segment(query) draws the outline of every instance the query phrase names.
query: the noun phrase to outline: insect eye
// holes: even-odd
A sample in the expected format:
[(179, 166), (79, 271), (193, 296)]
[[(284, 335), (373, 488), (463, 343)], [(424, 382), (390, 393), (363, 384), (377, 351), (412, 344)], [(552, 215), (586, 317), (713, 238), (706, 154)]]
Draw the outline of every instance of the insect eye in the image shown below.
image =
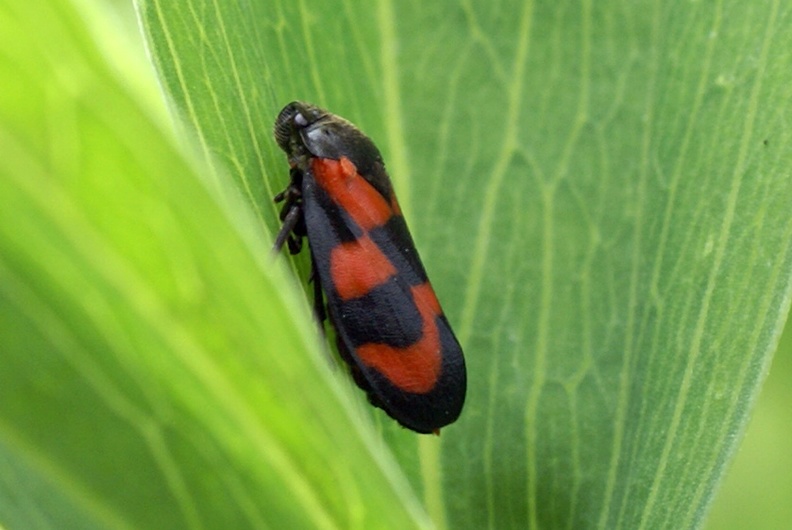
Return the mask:
[(300, 112), (298, 112), (294, 117), (294, 121), (297, 126), (303, 127), (307, 126), (308, 122), (304, 115)]

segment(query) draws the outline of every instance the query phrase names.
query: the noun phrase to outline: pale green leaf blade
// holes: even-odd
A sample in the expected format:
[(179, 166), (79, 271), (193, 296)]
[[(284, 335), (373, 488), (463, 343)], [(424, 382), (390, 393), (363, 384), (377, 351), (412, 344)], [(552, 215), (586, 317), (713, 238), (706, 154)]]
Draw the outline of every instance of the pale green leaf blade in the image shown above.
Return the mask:
[(94, 2), (32, 1), (0, 4), (0, 198), (0, 341), (2, 348), (0, 388), (0, 524), (7, 528), (411, 528), (429, 524), (400, 473), (379, 442), (359, 426), (349, 394), (330, 371), (296, 284), (271, 255), (270, 244), (253, 228), (255, 215), (219, 173), (211, 184), (177, 145), (160, 108), (152, 108), (153, 72), (130, 69), (123, 33)]
[(454, 528), (624, 528), (687, 527), (699, 525), (748, 416), (789, 305), (792, 230), (789, 131), (784, 111), (792, 97), (790, 8), (778, 0), (747, 3), (731, 0), (711, 3), (587, 2), (579, 4), (520, 2), (471, 3), (307, 2), (228, 4), (141, 2), (141, 13), (159, 73), (178, 113), (194, 126), (207, 154), (227, 165), (271, 232), (277, 227), (275, 210), (266, 201), (286, 183), (285, 165), (270, 136), (271, 123), (281, 106), (294, 98), (312, 101), (354, 121), (380, 145), (432, 281), (467, 353), (470, 394), (463, 417), (438, 440), (417, 438), (382, 418), (383, 432), (436, 522)]

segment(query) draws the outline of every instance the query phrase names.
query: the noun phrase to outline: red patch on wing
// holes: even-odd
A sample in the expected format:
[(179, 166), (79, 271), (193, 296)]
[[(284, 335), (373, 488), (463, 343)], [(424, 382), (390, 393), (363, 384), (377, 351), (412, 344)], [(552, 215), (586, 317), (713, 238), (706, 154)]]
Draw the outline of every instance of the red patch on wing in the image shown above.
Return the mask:
[(343, 157), (339, 160), (320, 158), (312, 158), (312, 169), (317, 182), (328, 194), (354, 221), (360, 228), (367, 231), (379, 226), (383, 226), (393, 214), (391, 207), (379, 192), (357, 172), (355, 165), (347, 157)]
[(365, 295), (373, 288), (386, 282), (390, 278), (396, 274), (396, 269), (375, 243), (366, 234), (356, 240), (339, 244), (330, 251), (330, 270), (333, 286), (342, 300), (347, 300)]
[(386, 344), (372, 343), (362, 345), (356, 349), (357, 356), (365, 365), (376, 370), (388, 379), (391, 384), (405, 392), (423, 394), (430, 392), (436, 385), (440, 373), (442, 360), (439, 333), (435, 319), (442, 313), (435, 294), (428, 282), (411, 288), (412, 296), (421, 316), (423, 324), (421, 339), (412, 345), (405, 348), (397, 348)]
[(390, 206), (392, 211), (394, 215), (401, 216), (402, 214), (400, 207), (396, 198), (395, 193), (394, 194), (391, 190), (391, 197)]

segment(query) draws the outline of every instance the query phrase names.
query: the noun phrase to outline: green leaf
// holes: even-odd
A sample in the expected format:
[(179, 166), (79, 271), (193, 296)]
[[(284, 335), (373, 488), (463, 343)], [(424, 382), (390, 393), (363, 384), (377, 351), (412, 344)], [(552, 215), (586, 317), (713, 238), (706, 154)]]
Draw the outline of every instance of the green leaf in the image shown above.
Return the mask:
[[(137, 1), (149, 48), (185, 144), (196, 144), (205, 176), (177, 149), (149, 104), (120, 72), (127, 67), (106, 33), (88, 33), (76, 12), (53, 0), (3, 8), (14, 16), (0, 18), (0, 153), (0, 330), (5, 360), (0, 387), (0, 523), (12, 527), (75, 526), (399, 528), (427, 524), (413, 497), (418, 495), (437, 526), (452, 528), (684, 528), (700, 526), (729, 459), (736, 448), (788, 312), (792, 266), (791, 136), (785, 111), (792, 96), (792, 9), (779, 0), (674, 3), (364, 2), (213, 3)], [(466, 352), (470, 383), (464, 415), (439, 438), (415, 436), (370, 407), (341, 370), (328, 369), (295, 282), (267, 257), (269, 242), (279, 223), (270, 198), (288, 182), (286, 162), (270, 135), (277, 111), (293, 98), (315, 102), (355, 122), (379, 144), (432, 282)], [(406, 485), (376, 435), (384, 439), (413, 486)], [(292, 271), (304, 284), (308, 273), (304, 254)]]
[[(789, 9), (779, 2), (742, 3), (737, 1), (688, 5), (585, 3), (579, 6), (511, 2), (507, 4), (291, 3), (229, 7), (141, 2), (143, 18), (162, 79), (177, 108), (192, 121), (213, 157), (234, 162), (234, 176), (255, 205), (285, 184), (285, 172), (266, 129), (283, 103), (306, 98), (353, 120), (380, 144), (433, 281), (466, 350), (470, 374), (469, 399), (461, 422), (445, 430), (440, 449), (396, 435), (386, 422), (387, 437), (437, 523), (455, 527), (687, 527), (699, 524), (746, 419), (788, 307), (790, 264), (789, 131), (779, 110), (790, 97)], [(263, 220), (274, 230), (274, 213)]]
[(760, 528), (764, 530), (785, 530), (792, 519), (792, 507), (786, 502), (792, 489), (792, 412), (789, 407), (792, 397), (792, 389), (789, 384), (792, 373), (792, 327), (788, 318), (768, 376), (756, 405), (744, 440), (715, 499), (705, 528), (713, 530), (742, 530), (746, 528)]
[(330, 371), (298, 288), (270, 253), (270, 242), (259, 236), (249, 207), (222, 178), (210, 182), (178, 147), (164, 120), (163, 107), (152, 107), (153, 75), (132, 78), (122, 32), (95, 4), (38, 0), (2, 4), (0, 70), (0, 198), (0, 335), (2, 342), (0, 393), (0, 524), (6, 528), (409, 528), (429, 525), (396, 465), (370, 431), (360, 428), (350, 393)]

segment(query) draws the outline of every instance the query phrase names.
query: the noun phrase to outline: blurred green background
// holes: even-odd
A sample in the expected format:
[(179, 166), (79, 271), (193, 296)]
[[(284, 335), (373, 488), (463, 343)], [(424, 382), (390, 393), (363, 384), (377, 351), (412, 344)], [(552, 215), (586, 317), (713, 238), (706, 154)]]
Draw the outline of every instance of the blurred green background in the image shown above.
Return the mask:
[(792, 422), (792, 386), (788, 383), (792, 378), (792, 327), (788, 319), (768, 376), (761, 393), (743, 441), (720, 489), (716, 496), (706, 528), (710, 530), (727, 530), (750, 529), (777, 530), (788, 529), (792, 524)]

